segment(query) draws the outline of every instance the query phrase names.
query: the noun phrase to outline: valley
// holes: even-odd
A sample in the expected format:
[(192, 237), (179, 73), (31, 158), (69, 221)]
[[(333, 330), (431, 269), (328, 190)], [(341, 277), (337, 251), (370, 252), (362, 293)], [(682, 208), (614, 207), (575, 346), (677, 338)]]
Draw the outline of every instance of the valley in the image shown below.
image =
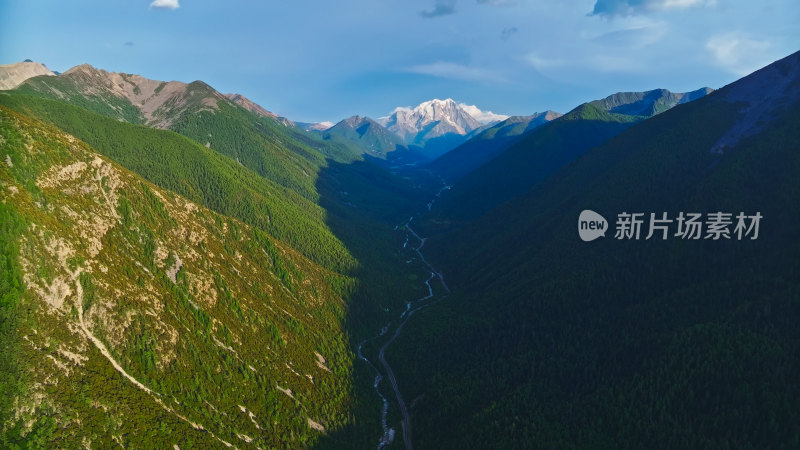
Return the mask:
[[(450, 99), (432, 99), (375, 119), (357, 114), (335, 123), (294, 122), (240, 94), (222, 94), (206, 82), (161, 81), (83, 64), (58, 74), (32, 61), (0, 68), (0, 202), (0, 448), (417, 448), (791, 448), (800, 442), (800, 389), (789, 381), (800, 368), (800, 336), (794, 324), (800, 312), (800, 234), (800, 185), (800, 53), (794, 53), (719, 89), (630, 91), (586, 101), (562, 114), (545, 109), (522, 116), (501, 115)], [(756, 211), (764, 217), (758, 240), (618, 239), (612, 231), (620, 211)], [(580, 212), (589, 208), (608, 219), (608, 234), (592, 242), (581, 242), (575, 228)]]
[[(360, 359), (364, 361), (377, 373), (374, 383), (374, 387), (384, 406), (382, 410), (381, 421), (384, 433), (379, 442), (378, 449), (385, 448), (392, 444), (396, 430), (387, 426), (388, 402), (380, 390), (380, 383), (384, 376), (378, 369), (363, 353), (363, 345), (374, 340), (379, 340), (388, 334), (389, 338), (380, 346), (377, 357), (387, 376), (395, 395), (402, 419), (403, 441), (407, 450), (413, 449), (410, 416), (394, 372), (385, 357), (386, 350), (400, 335), (405, 325), (415, 313), (437, 301), (445, 298), (450, 291), (445, 282), (443, 275), (434, 268), (425, 258), (422, 251), (426, 239), (421, 237), (411, 228), (412, 216), (401, 226), (395, 227), (405, 232), (405, 238), (402, 249), (407, 250), (409, 242), (409, 235), (419, 242), (418, 246), (413, 248), (412, 254), (416, 254), (419, 260), (426, 269), (430, 270), (430, 277), (426, 279), (424, 283), (427, 288), (427, 294), (417, 299), (407, 301), (405, 308), (397, 318), (383, 326), (378, 334), (359, 343), (357, 352)], [(430, 283), (433, 279), (437, 279), (444, 291), (437, 297)], [(427, 205), (428, 210), (447, 186), (444, 186)], [(415, 262), (413, 257), (407, 263)]]

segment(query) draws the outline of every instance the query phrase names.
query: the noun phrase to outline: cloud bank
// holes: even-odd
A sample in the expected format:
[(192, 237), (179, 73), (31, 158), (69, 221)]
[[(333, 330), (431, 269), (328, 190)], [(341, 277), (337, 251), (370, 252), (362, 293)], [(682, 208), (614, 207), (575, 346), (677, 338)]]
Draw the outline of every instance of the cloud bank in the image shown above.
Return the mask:
[(174, 10), (179, 8), (179, 0), (154, 0), (150, 5), (151, 8), (164, 9), (169, 9)]
[(406, 72), (452, 79), (467, 81), (500, 82), (506, 81), (503, 77), (492, 71), (483, 68), (473, 67), (455, 63), (443, 61), (437, 61), (437, 62), (412, 66), (403, 70)]
[(728, 32), (712, 36), (706, 43), (705, 47), (712, 55), (716, 64), (726, 70), (737, 75), (743, 76), (754, 71), (770, 62), (770, 58), (764, 56), (771, 47), (770, 42), (751, 38), (743, 34), (734, 32)]

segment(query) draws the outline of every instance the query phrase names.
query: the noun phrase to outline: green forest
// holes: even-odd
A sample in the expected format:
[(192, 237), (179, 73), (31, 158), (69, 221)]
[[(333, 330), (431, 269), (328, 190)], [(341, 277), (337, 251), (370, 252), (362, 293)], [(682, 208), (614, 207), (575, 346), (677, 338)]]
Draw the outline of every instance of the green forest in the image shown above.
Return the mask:
[[(480, 128), (470, 140), (434, 161), (371, 119), (354, 116), (325, 131), (308, 131), (286, 119), (251, 112), (200, 81), (170, 84), (173, 94), (154, 108), (131, 100), (119, 91), (139, 79), (158, 95), (169, 84), (84, 67), (59, 75), (35, 76), (0, 97), (0, 448), (198, 448), (439, 449), (800, 448), (800, 329), (795, 325), (800, 314), (800, 110), (797, 53), (720, 90), (623, 92), (578, 106), (565, 115), (514, 117)], [(669, 215), (695, 212), (761, 215), (759, 239), (616, 239), (613, 230), (620, 214)], [(585, 209), (609, 219), (605, 237), (583, 243), (575, 227)]]

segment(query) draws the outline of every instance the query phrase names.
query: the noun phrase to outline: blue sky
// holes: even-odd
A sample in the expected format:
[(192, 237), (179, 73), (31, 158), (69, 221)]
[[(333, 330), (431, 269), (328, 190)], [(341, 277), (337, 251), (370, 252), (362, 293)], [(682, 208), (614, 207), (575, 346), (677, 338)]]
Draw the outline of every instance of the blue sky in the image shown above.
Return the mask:
[(135, 73), (159, 80), (205, 81), (220, 91), (241, 93), (272, 111), (298, 121), (335, 121), (354, 114), (380, 117), (398, 106), (411, 106), (435, 97), (450, 98), (502, 114), (527, 114), (548, 109), (565, 112), (580, 103), (619, 91), (663, 88), (681, 92), (707, 86), (718, 88), (753, 70), (800, 49), (800, 0), (735, 1), (731, 0), (419, 0), (262, 1), (148, 0), (0, 0), (0, 65), (32, 58), (59, 72), (84, 62), (111, 71)]

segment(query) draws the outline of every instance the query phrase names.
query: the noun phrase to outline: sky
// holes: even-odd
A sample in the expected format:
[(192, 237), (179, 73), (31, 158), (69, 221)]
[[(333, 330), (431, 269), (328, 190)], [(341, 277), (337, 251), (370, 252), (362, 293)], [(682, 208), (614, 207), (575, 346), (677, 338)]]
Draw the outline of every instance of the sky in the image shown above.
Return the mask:
[(238, 92), (273, 112), (299, 122), (336, 121), (355, 114), (378, 118), (401, 106), (412, 106), (433, 98), (449, 98), (500, 114), (524, 115), (549, 109), (564, 113), (583, 102), (620, 92), (665, 88), (679, 93), (707, 86), (718, 88), (771, 62), (800, 50), (800, 0), (316, 0), (227, 0), (0, 0), (0, 65), (31, 59), (60, 72), (83, 62), (113, 72), (136, 73), (155, 80), (204, 81), (223, 93)]

